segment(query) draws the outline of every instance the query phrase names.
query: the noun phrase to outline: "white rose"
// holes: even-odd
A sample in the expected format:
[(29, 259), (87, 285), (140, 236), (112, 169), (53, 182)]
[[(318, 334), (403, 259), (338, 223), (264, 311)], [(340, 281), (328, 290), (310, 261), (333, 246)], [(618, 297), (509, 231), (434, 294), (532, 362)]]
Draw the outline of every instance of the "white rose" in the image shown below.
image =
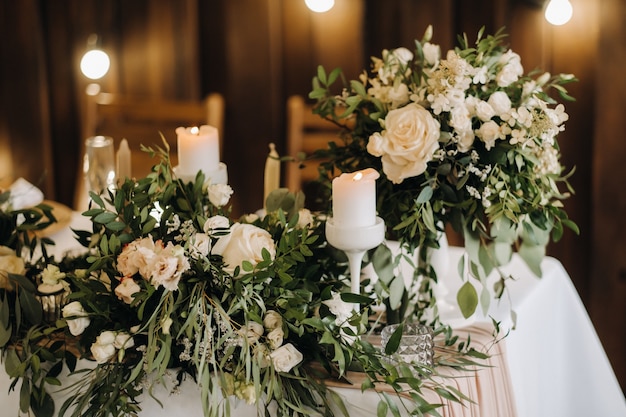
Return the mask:
[(315, 222), (314, 218), (310, 210), (305, 208), (303, 208), (298, 211), (298, 220), (297, 227), (302, 229), (313, 226)]
[(404, 105), (409, 102), (409, 90), (407, 84), (401, 83), (396, 86), (394, 86), (388, 89), (387, 94), (388, 99), (391, 103), (391, 108), (394, 109)]
[(404, 47), (399, 47), (401, 48), (397, 48), (392, 51), (392, 56), (396, 58), (399, 63), (403, 65), (407, 65), (413, 58), (413, 53), (408, 49)]
[(131, 335), (125, 332), (120, 332), (116, 334), (113, 342), (113, 346), (117, 349), (126, 349), (130, 348), (134, 346), (134, 340)]
[(506, 93), (502, 91), (497, 91), (492, 94), (488, 100), (489, 105), (491, 106), (494, 111), (496, 116), (500, 117), (504, 114), (508, 113), (511, 109), (511, 103), (510, 99)]
[(518, 80), (523, 74), (523, 68), (521, 64), (521, 59), (519, 55), (510, 50), (501, 56), (499, 63), (504, 64), (496, 76), (496, 81), (499, 87), (505, 87)]
[(269, 332), (266, 336), (266, 338), (269, 344), (271, 349), (276, 349), (282, 345), (283, 344), (284, 336), (284, 332), (282, 328), (278, 327)]
[(208, 235), (204, 233), (196, 233), (191, 239), (190, 253), (194, 257), (208, 256), (210, 249), (211, 241)]
[(213, 205), (217, 207), (222, 207), (229, 203), (230, 198), (233, 193), (233, 189), (229, 185), (225, 184), (212, 184), (208, 186), (208, 196), (209, 200)]
[(282, 327), (283, 320), (281, 315), (277, 312), (273, 310), (268, 310), (265, 315), (263, 319), (263, 324), (266, 329), (271, 330), (276, 329), (274, 328)]
[(166, 247), (158, 251), (155, 257), (149, 266), (150, 271), (150, 281), (157, 288), (161, 285), (168, 290), (173, 291), (178, 290), (178, 284), (183, 273), (190, 269), (190, 264), (188, 260), (185, 256), (183, 248), (179, 245), (174, 245), (169, 241)]
[(66, 319), (70, 333), (75, 336), (81, 335), (84, 331), (90, 324), (90, 319), (81, 304), (81, 303), (77, 301), (73, 301), (65, 305), (62, 309), (62, 316)]
[(300, 363), (303, 359), (303, 355), (290, 343), (289, 343), (282, 346), (270, 353), (270, 357), (272, 361), (274, 367), (277, 372), (288, 372), (295, 366)]
[(476, 135), (484, 142), (487, 150), (491, 149), (495, 144), (496, 139), (502, 139), (502, 133), (499, 125), (493, 121), (490, 121), (485, 123), (476, 131)]
[(149, 279), (149, 274), (148, 267), (155, 255), (155, 244), (151, 237), (146, 237), (134, 241), (125, 246), (117, 259), (117, 269), (125, 276), (131, 276), (139, 272), (144, 279)]
[(472, 121), (469, 108), (469, 105), (459, 105), (461, 106), (456, 106), (451, 109), (449, 123), (452, 128), (453, 126), (458, 141), (457, 146), (461, 152), (467, 152), (472, 146), (474, 139), (474, 132), (472, 128)]
[(431, 44), (430, 42), (426, 42), (423, 46), (423, 51), (426, 62), (432, 66), (434, 66), (440, 61), (441, 53), (440, 46), (435, 44)]
[[(431, 160), (434, 152), (439, 148), (440, 125), (425, 108), (417, 104), (413, 103), (402, 108), (391, 110), (385, 118), (385, 129), (380, 135), (382, 139), (381, 143), (377, 143), (378, 139), (373, 134), (369, 141), (372, 145), (371, 149), (375, 151), (381, 150), (383, 170), (389, 179), (394, 183), (399, 184), (406, 178), (417, 176), (425, 171), (427, 162)], [(378, 156), (375, 152), (371, 154)], [(368, 143), (368, 153), (370, 148)]]
[(211, 217), (207, 219), (203, 227), (203, 231), (208, 235), (212, 235), (212, 232), (218, 229), (228, 229), (230, 226), (230, 222), (228, 218), (220, 215), (216, 215)]
[(276, 254), (275, 244), (269, 232), (256, 226), (248, 224), (234, 223), (229, 234), (219, 238), (212, 249), (213, 254), (221, 255), (225, 264), (224, 270), (228, 273), (232, 275), (237, 266), (241, 266), (244, 261), (248, 261), (254, 266), (263, 260), (262, 255), (262, 250), (266, 249), (273, 260)]
[(13, 289), (8, 279), (8, 273), (20, 275), (24, 275), (26, 271), (24, 260), (14, 254), (16, 253), (11, 248), (4, 246), (0, 246), (0, 288), (9, 289)]
[(111, 359), (115, 355), (116, 351), (114, 344), (116, 336), (115, 332), (109, 331), (103, 331), (96, 339), (96, 341), (91, 345), (90, 350), (96, 362), (100, 364), (105, 363)]
[(130, 305), (133, 301), (133, 295), (141, 291), (141, 287), (130, 277), (123, 277), (120, 284), (115, 288), (115, 293), (117, 297), (125, 303)]
[(495, 112), (491, 105), (485, 101), (481, 100), (476, 103), (477, 104), (475, 108), (476, 115), (481, 121), (486, 122), (492, 119), (495, 114)]
[(249, 345), (253, 345), (253, 344), (257, 343), (261, 336), (263, 335), (264, 331), (263, 325), (253, 321), (249, 321), (240, 331), (240, 334), (245, 337)]
[(371, 155), (379, 157), (383, 155), (383, 148), (384, 140), (382, 136), (378, 131), (370, 136), (368, 142), (367, 146), (367, 150)]

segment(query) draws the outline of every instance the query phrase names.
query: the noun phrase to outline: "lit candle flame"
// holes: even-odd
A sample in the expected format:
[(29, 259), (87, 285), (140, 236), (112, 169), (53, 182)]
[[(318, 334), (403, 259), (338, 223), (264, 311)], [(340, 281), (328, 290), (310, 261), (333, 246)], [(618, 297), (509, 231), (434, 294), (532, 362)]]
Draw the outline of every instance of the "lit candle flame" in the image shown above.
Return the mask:
[(363, 176), (362, 172), (360, 172), (356, 173), (353, 177), (353, 181), (358, 181), (362, 179), (363, 177)]
[(199, 133), (199, 128), (195, 126), (191, 128), (190, 131), (191, 134), (198, 135)]

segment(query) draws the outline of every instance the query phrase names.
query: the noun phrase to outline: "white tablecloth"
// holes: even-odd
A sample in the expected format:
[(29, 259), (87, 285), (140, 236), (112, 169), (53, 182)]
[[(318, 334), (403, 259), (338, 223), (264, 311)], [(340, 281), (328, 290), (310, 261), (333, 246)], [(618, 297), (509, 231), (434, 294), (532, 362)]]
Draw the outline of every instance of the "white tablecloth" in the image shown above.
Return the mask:
[[(614, 417), (626, 417), (626, 401), (598, 337), (569, 277), (558, 260), (547, 257), (542, 264), (543, 278), (535, 278), (517, 255), (505, 269), (519, 279), (508, 283), (511, 302), (493, 303), (487, 315), (480, 313), (468, 320), (462, 320), (455, 311), (446, 309), (447, 305), (452, 304), (461, 279), (456, 274), (456, 265), (463, 250), (453, 247), (448, 249), (449, 267), (442, 281), (448, 291), (446, 296), (440, 295), (444, 318), (458, 328), (491, 322), (490, 316), (502, 322), (504, 328), (510, 327), (509, 312), (511, 306), (517, 314), (517, 326), (505, 340), (506, 352), (501, 356), (506, 360), (519, 417), (587, 417), (591, 416)], [(162, 409), (153, 399), (145, 398), (142, 403), (143, 416), (203, 416), (195, 385), (190, 382), (184, 384), (178, 395), (169, 395), (164, 389), (158, 397), (164, 399), (166, 406)], [(377, 394), (362, 395), (358, 389), (338, 389), (339, 394), (345, 398), (356, 416), (376, 416)], [(15, 392), (7, 395), (10, 381), (6, 373), (0, 370), (0, 403), (3, 407), (2, 415), (16, 415), (20, 396)], [(73, 241), (71, 230), (63, 230), (51, 237), (57, 242), (59, 254), (78, 245)], [(255, 409), (240, 403), (232, 414), (238, 416), (255, 416)], [(82, 230), (89, 227), (88, 221), (75, 213), (72, 226)], [(481, 412), (468, 414), (467, 408), (462, 414), (484, 417), (509, 417)], [(444, 412), (443, 415), (458, 415), (451, 412)], [(61, 404), (59, 396), (57, 407)]]

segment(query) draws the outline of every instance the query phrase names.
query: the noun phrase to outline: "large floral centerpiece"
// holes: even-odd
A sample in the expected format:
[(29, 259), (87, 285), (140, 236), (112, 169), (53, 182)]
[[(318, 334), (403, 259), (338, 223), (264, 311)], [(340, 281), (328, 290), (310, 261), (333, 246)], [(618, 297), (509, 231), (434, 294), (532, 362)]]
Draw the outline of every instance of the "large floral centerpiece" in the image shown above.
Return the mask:
[[(280, 190), (268, 198), (266, 216), (247, 215), (235, 220), (229, 216), (228, 201), (233, 190), (226, 184), (210, 184), (200, 172), (193, 181), (178, 180), (170, 164), (167, 149), (156, 149), (162, 160), (145, 179), (128, 179), (102, 197), (92, 193), (93, 205), (83, 214), (91, 219), (91, 229), (74, 231), (86, 252), (56, 261), (47, 257), (41, 269), (36, 261), (11, 270), (0, 264), (0, 276), (10, 284), (0, 291), (0, 345), (7, 374), (13, 379), (11, 388), (19, 392), (21, 412), (32, 410), (35, 416), (108, 416), (137, 415), (157, 384), (173, 391), (186, 380), (199, 384), (200, 400), (205, 416), (237, 415), (237, 401), (254, 405), (259, 415), (275, 414), (280, 416), (348, 414), (345, 406), (325, 381), (348, 381), (355, 369), (360, 375), (356, 389), (381, 391), (380, 416), (398, 407), (388, 392), (405, 393), (403, 404), (421, 415), (442, 405), (428, 403), (422, 394), (429, 389), (455, 402), (468, 399), (438, 376), (440, 367), (466, 368), (485, 356), (449, 334), (442, 334), (435, 366), (387, 361), (385, 353), (365, 337), (371, 327), (369, 305), (375, 301), (366, 294), (341, 299), (347, 288), (344, 278), (346, 267), (324, 240), (321, 220), (298, 207), (301, 199)], [(45, 321), (37, 298), (38, 285), (59, 285), (66, 293), (61, 315)], [(11, 223), (10, 236), (34, 223), (30, 220), (23, 224)], [(55, 404), (54, 392), (60, 390), (68, 394), (66, 402)], [(352, 302), (360, 302), (364, 307), (359, 313), (351, 310)], [(67, 372), (76, 378), (68, 385), (63, 385)], [(12, 219), (26, 213), (2, 212)]]
[[(570, 194), (559, 189), (559, 183), (569, 187), (560, 159), (557, 137), (568, 117), (564, 107), (548, 94), (554, 90), (564, 99), (570, 99), (563, 85), (575, 80), (572, 75), (535, 72), (525, 75), (519, 56), (505, 45), (502, 30), (493, 36), (478, 35), (475, 44), (470, 44), (465, 36), (459, 38), (459, 45), (443, 54), (440, 47), (430, 42), (433, 30), (429, 27), (421, 41), (416, 41), (413, 50), (402, 48), (382, 51), (382, 56), (372, 58), (372, 69), (337, 89), (334, 84), (343, 77), (339, 69), (328, 73), (320, 66), (309, 97), (317, 100), (315, 112), (342, 127), (341, 139), (311, 156), (325, 160), (320, 166), (321, 181), (328, 182), (339, 172), (350, 172), (374, 166), (381, 173), (377, 184), (378, 212), (384, 219), (391, 237), (398, 240), (409, 253), (420, 247), (420, 275), (437, 279), (426, 258), (430, 248), (435, 248), (447, 224), (463, 236), (467, 256), (460, 265), (465, 282), (456, 296), (462, 312), (468, 318), (480, 304), (487, 312), (491, 297), (486, 278), (493, 269), (508, 263), (515, 249), (536, 275), (541, 275), (540, 264), (550, 239), (559, 240), (565, 227), (577, 228), (568, 218), (561, 202)], [(381, 291), (389, 295), (387, 306), (394, 310), (411, 305), (418, 316), (433, 303), (432, 280), (416, 280), (419, 289), (407, 289), (390, 279)], [(498, 298), (504, 293), (508, 276), (502, 273), (493, 290)]]

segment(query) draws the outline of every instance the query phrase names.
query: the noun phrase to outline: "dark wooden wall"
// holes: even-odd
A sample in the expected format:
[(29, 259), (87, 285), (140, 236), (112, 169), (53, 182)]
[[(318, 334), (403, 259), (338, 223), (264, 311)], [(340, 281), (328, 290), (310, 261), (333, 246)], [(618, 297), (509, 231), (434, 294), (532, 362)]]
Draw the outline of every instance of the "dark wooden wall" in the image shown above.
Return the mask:
[(97, 32), (112, 58), (112, 70), (101, 82), (103, 90), (175, 98), (198, 98), (213, 90), (224, 94), (227, 103), (224, 157), (235, 193), (235, 213), (254, 211), (262, 205), (262, 173), (268, 142), (275, 142), (284, 153), (285, 101), (290, 94), (307, 94), (317, 65), (343, 68), (347, 76), (354, 79), (384, 47), (412, 46), (413, 39), (421, 37), (429, 23), (435, 28), (434, 41), (446, 49), (452, 46), (458, 33), (466, 32), (471, 39), (482, 25), (490, 32), (506, 25), (512, 48), (520, 54), (526, 71), (539, 67), (548, 71), (574, 73), (581, 81), (570, 88), (578, 102), (566, 104), (570, 119), (560, 139), (564, 164), (577, 170), (572, 181), (577, 193), (566, 203), (568, 212), (581, 228), (581, 237), (568, 232), (562, 241), (550, 247), (550, 254), (562, 260), (588, 309), (623, 387), (626, 383), (626, 243), (626, 190), (626, 150), (622, 136), (626, 91), (623, 69), (626, 65), (626, 6), (622, 0), (571, 0), (576, 12), (571, 22), (559, 28), (548, 25), (534, 0), (337, 0), (334, 10), (324, 14), (312, 14), (300, 0), (52, 0), (0, 0), (0, 186), (21, 175), (41, 185), (48, 197), (70, 204), (77, 168), (83, 93), (87, 81), (78, 73), (78, 62), (90, 33)]

